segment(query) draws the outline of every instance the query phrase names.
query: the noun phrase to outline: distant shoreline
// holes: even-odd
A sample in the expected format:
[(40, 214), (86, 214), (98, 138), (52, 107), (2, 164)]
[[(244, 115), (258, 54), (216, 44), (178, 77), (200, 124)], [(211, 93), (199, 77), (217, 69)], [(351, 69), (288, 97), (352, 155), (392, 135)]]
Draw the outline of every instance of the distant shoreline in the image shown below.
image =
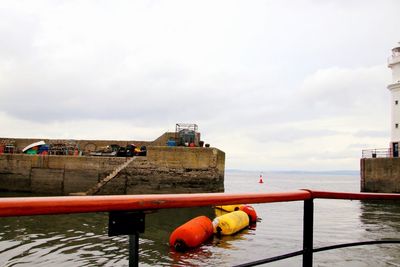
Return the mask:
[(251, 172), (258, 173), (259, 175), (260, 172), (267, 173), (277, 173), (296, 174), (311, 174), (340, 175), (359, 175), (361, 171), (357, 170), (347, 170), (327, 171), (310, 171), (294, 170), (290, 171), (280, 170), (270, 170), (260, 171), (252, 170), (232, 169), (227, 169), (224, 171), (229, 172), (238, 172), (236, 173), (245, 172)]

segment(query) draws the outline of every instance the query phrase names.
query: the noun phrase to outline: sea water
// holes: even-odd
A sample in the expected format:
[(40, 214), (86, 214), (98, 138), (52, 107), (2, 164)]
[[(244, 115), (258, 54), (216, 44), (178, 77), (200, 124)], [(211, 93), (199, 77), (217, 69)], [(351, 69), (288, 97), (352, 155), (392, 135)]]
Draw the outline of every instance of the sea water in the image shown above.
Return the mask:
[[(216, 212), (210, 207), (163, 210), (146, 215), (146, 226), (145, 233), (140, 235), (140, 266), (229, 266), (296, 251), (302, 250), (303, 201), (292, 202), (257, 204), (252, 205), (262, 219), (254, 229), (246, 229), (233, 236), (216, 237), (197, 249), (184, 253), (175, 252), (168, 247), (168, 239), (171, 232), (178, 226), (198, 215), (205, 215), (213, 218)], [(0, 218), (0, 266), (128, 266), (128, 240), (127, 236), (107, 237), (108, 217), (106, 213)], [(323, 200), (316, 199), (314, 211), (314, 248), (342, 243), (375, 240), (400, 239), (400, 203), (389, 201), (380, 202), (374, 201)], [(263, 173), (264, 183), (259, 184), (259, 172), (225, 171), (225, 191), (231, 193), (278, 192), (304, 188), (346, 192), (359, 192), (359, 175), (355, 173), (301, 173), (297, 172), (277, 173)], [(314, 266), (400, 266), (400, 245), (372, 245), (333, 250), (314, 254)], [(265, 265), (268, 266), (301, 266), (301, 256)]]

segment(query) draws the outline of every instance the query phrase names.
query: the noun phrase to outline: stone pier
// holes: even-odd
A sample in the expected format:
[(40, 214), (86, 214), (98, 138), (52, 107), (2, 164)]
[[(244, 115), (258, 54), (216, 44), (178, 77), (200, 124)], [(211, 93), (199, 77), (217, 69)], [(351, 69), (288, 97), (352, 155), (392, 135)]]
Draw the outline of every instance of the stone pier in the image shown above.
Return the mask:
[[(97, 194), (140, 194), (220, 192), (224, 192), (224, 177), (225, 153), (216, 148), (149, 146), (145, 157), (137, 157), (113, 179), (100, 190)], [(67, 195), (71, 193), (86, 191), (112, 172), (116, 167), (121, 165), (127, 158), (119, 157), (69, 156), (45, 155), (47, 156), (19, 154), (2, 154), (0, 158), (0, 191), (27, 192), (48, 195)]]

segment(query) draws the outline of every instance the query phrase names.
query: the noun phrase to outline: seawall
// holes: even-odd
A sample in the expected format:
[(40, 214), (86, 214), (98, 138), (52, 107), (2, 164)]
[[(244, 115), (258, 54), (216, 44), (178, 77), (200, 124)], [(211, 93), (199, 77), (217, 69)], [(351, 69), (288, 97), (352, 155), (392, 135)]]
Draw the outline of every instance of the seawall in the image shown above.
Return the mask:
[(391, 193), (400, 193), (400, 158), (363, 158), (360, 162), (361, 189), (361, 192), (368, 192)]
[[(180, 147), (150, 146), (147, 150), (147, 157), (137, 157), (111, 181), (102, 188), (98, 194), (138, 194), (161, 193), (179, 193), (224, 192), (224, 175), (225, 153), (215, 148), (193, 147), (195, 148)], [(128, 158), (120, 157), (65, 156), (49, 155), (44, 156), (20, 154), (2, 154), (0, 158), (0, 191), (27, 192), (49, 195), (66, 195), (70, 193), (87, 191), (110, 173), (117, 167), (125, 162)]]

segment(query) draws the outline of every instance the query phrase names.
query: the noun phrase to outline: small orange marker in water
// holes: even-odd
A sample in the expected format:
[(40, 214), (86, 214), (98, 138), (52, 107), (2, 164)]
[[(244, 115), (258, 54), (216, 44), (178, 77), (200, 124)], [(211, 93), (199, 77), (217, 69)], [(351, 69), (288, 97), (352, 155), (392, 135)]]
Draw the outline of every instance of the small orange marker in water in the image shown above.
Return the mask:
[(259, 183), (263, 183), (262, 173), (261, 175), (260, 173)]

